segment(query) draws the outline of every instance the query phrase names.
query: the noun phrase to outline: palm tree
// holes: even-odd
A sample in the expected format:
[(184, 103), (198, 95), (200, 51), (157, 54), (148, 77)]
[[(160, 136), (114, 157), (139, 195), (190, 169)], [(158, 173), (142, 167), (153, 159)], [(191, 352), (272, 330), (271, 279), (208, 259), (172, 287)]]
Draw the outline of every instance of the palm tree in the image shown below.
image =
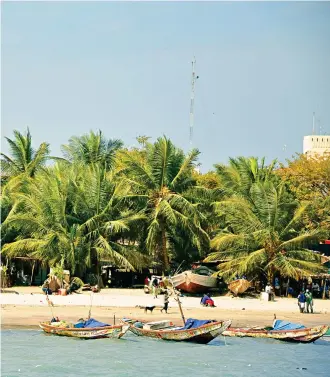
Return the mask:
[(245, 158), (247, 157), (229, 158), (229, 166), (221, 164), (215, 164), (216, 171), (220, 179), (221, 184), (228, 194), (230, 195), (234, 193), (239, 194), (247, 198), (249, 197), (250, 189), (253, 183), (264, 182), (271, 180), (274, 181), (276, 178), (273, 173), (278, 161), (274, 160), (267, 166), (265, 163), (265, 158), (262, 158), (260, 162), (256, 157)]
[(211, 246), (215, 251), (208, 256), (207, 261), (226, 260), (226, 262), (219, 265), (220, 274), (228, 278), (233, 276), (237, 273), (253, 275), (263, 270), (266, 275), (271, 283), (275, 273), (296, 279), (322, 270), (319, 256), (305, 247), (320, 239), (322, 235), (320, 230), (306, 231), (302, 228), (301, 221), (306, 206), (286, 201), (287, 196), (283, 185), (275, 185), (269, 182), (252, 184), (250, 191), (250, 201), (237, 195), (214, 204), (219, 215), (225, 217), (227, 227), (218, 232), (211, 242)]
[(97, 268), (99, 258), (105, 257), (118, 265), (131, 268), (140, 267), (146, 259), (132, 248), (127, 247), (118, 242), (122, 231), (128, 231), (131, 223), (141, 220), (141, 216), (122, 209), (120, 191), (118, 187), (109, 176), (105, 176), (101, 167), (69, 166), (64, 163), (57, 163), (54, 168), (50, 168), (42, 173), (37, 174), (34, 180), (30, 182), (29, 190), (25, 193), (16, 194), (16, 204), (5, 220), (4, 227), (13, 225), (20, 230), (20, 236), (14, 241), (3, 246), (2, 252), (9, 257), (26, 255), (39, 258), (50, 265), (58, 264), (71, 268), (73, 272), (76, 267), (84, 268), (90, 266), (94, 263)]
[(5, 137), (8, 143), (11, 154), (11, 157), (1, 153), (2, 158), (1, 161), (1, 174), (8, 178), (9, 177), (15, 177), (24, 173), (31, 177), (33, 177), (38, 170), (44, 166), (49, 156), (49, 144), (44, 142), (40, 144), (39, 148), (35, 151), (32, 146), (32, 136), (28, 128), (25, 135), (14, 129), (14, 139), (12, 139)]
[(122, 141), (115, 139), (111, 139), (107, 140), (100, 130), (96, 134), (91, 130), (89, 134), (78, 137), (70, 137), (68, 145), (62, 145), (62, 151), (66, 159), (71, 162), (79, 162), (87, 165), (100, 164), (107, 171), (111, 170), (116, 153), (123, 145)]
[(130, 151), (123, 151), (120, 157), (122, 169), (121, 174), (123, 181), (127, 183), (133, 192), (128, 198), (137, 201), (144, 210), (147, 220), (146, 239), (145, 244), (148, 251), (152, 254), (156, 260), (162, 260), (163, 270), (169, 270), (169, 258), (168, 251), (171, 247), (171, 239), (174, 239), (180, 229), (184, 231), (194, 245), (199, 249), (202, 243), (208, 242), (208, 237), (200, 225), (200, 214), (196, 205), (185, 197), (185, 192), (195, 184), (192, 174), (199, 152), (195, 148), (186, 157), (181, 149), (176, 148), (169, 139), (163, 137), (156, 140), (155, 144), (146, 144), (146, 153), (130, 153)]

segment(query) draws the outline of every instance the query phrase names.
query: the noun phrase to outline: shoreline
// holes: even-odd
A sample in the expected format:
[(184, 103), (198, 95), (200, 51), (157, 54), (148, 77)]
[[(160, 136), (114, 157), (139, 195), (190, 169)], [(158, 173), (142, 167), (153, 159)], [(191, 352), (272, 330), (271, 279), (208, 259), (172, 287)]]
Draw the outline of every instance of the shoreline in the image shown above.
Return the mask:
[[(46, 300), (46, 296), (40, 293), (40, 287), (17, 287), (8, 289), (0, 295), (1, 311), (1, 329), (39, 329), (39, 322), (51, 320), (53, 310), (54, 315), (71, 322), (75, 322), (82, 317), (86, 318), (92, 303), (92, 316), (100, 321), (112, 324), (115, 315), (117, 321), (124, 317), (134, 318), (146, 321), (155, 321), (167, 318), (177, 325), (181, 325), (182, 321), (178, 305), (171, 295), (170, 300), (168, 314), (159, 312), (163, 305), (163, 295), (154, 300), (153, 295), (147, 295), (140, 289), (104, 289), (99, 293), (91, 294), (87, 292), (65, 296), (51, 295), (50, 300), (54, 303), (54, 307), (49, 307)], [(277, 319), (301, 323), (307, 327), (326, 324), (330, 326), (330, 300), (314, 299), (315, 314), (299, 313), (296, 299), (278, 298), (273, 302), (262, 301), (257, 298), (236, 298), (225, 296), (213, 296), (216, 308), (200, 307), (200, 297), (180, 297), (185, 318), (214, 319), (222, 320), (231, 319), (233, 327), (243, 327), (268, 326), (272, 324), (275, 313)], [(144, 310), (136, 306), (155, 306), (153, 313), (144, 314)]]

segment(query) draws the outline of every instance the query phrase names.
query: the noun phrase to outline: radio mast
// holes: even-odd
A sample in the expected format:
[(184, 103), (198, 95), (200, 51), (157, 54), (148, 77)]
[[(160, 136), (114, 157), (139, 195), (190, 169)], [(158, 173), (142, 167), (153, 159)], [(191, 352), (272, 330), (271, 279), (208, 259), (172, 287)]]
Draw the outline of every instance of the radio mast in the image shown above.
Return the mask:
[(198, 78), (198, 76), (196, 76), (195, 68), (196, 66), (196, 61), (195, 56), (192, 61), (192, 70), (191, 89), (191, 94), (190, 113), (190, 126), (189, 139), (190, 147), (192, 147), (193, 141), (193, 134), (194, 116), (194, 110), (195, 90), (195, 85), (196, 81)]

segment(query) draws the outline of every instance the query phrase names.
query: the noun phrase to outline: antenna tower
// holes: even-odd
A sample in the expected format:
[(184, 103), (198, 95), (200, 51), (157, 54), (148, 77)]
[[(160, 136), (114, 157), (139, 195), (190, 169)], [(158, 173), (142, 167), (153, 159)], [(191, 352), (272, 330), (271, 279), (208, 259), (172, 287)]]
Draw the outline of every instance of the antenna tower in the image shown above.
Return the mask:
[(192, 70), (191, 89), (191, 94), (190, 113), (190, 126), (189, 139), (190, 147), (192, 147), (193, 137), (194, 113), (194, 109), (195, 91), (195, 87), (196, 79), (198, 79), (198, 76), (196, 76), (195, 68), (196, 66), (196, 61), (195, 56), (192, 61)]

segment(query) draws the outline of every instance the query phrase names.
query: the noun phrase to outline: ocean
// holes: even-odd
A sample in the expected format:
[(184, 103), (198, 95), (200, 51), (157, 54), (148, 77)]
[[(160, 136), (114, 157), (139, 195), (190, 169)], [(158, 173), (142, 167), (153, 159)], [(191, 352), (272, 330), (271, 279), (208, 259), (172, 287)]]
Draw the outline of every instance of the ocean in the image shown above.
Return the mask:
[(265, 339), (219, 337), (207, 345), (170, 342), (137, 337), (132, 334), (127, 334), (121, 340), (111, 339), (83, 340), (48, 335), (38, 330), (2, 330), (1, 335), (1, 377), (8, 377), (64, 377), (84, 376), (95, 377), (123, 376), (130, 377), (190, 376), (257, 377), (286, 377), (329, 376), (330, 342), (322, 339), (310, 344), (297, 344)]

